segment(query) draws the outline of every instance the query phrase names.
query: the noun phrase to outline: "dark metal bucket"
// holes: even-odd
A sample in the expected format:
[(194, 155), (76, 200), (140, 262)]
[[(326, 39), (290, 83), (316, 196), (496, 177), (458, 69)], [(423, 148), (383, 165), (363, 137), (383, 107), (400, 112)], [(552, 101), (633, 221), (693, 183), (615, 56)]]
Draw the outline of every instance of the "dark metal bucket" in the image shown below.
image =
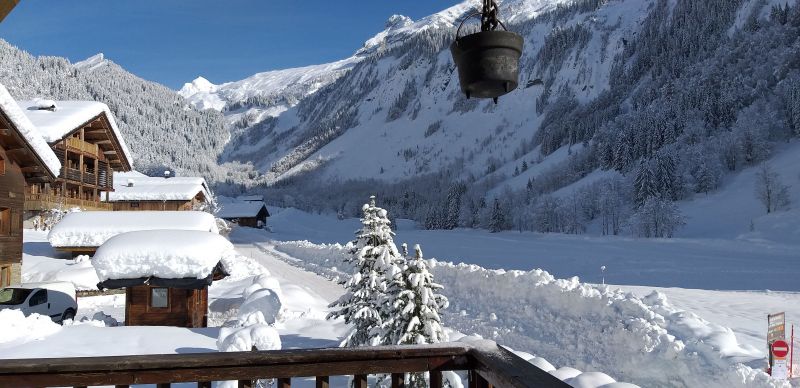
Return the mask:
[(494, 30), (496, 31), (483, 31), (457, 38), (452, 44), (450, 49), (458, 71), (461, 88), (468, 98), (472, 97), (481, 98), (497, 98), (513, 90), (518, 86), (519, 68), (519, 60), (522, 54), (523, 40), (521, 36), (511, 32)]

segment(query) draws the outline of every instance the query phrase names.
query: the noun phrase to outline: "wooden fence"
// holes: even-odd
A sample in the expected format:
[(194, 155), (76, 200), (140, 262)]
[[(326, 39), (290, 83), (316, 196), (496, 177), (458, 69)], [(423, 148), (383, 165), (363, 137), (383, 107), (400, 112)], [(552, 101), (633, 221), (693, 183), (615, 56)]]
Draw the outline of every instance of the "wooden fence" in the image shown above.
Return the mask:
[(276, 379), (278, 388), (291, 388), (291, 379), (297, 377), (315, 377), (317, 387), (329, 387), (329, 376), (353, 376), (354, 387), (366, 388), (368, 374), (391, 374), (391, 387), (404, 387), (405, 373), (430, 372), (430, 387), (441, 388), (443, 383), (442, 372), (453, 370), (468, 371), (470, 388), (487, 387), (570, 387), (561, 381), (501, 347), (478, 348), (463, 344), (450, 343), (435, 345), (419, 345), (396, 347), (335, 348), (244, 352), (96, 357), (4, 360), (0, 363), (0, 387), (24, 387), (113, 385), (126, 388), (132, 384), (157, 384), (158, 388), (169, 387), (171, 383), (196, 383), (196, 387), (210, 387), (212, 381), (237, 380), (239, 387), (253, 387), (256, 379)]

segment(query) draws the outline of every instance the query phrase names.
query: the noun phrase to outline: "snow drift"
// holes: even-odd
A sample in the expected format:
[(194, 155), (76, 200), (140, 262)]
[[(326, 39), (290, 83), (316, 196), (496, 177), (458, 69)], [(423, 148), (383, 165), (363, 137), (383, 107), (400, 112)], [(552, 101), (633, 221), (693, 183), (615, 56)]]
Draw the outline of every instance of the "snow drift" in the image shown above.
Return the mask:
[[(633, 382), (642, 386), (715, 387), (781, 387), (789, 384), (771, 379), (766, 373), (749, 367), (741, 363), (764, 358), (759, 350), (739, 344), (730, 329), (709, 323), (693, 313), (674, 309), (662, 294), (654, 294), (642, 299), (616, 289), (580, 283), (578, 278), (557, 279), (544, 270), (520, 271), (488, 270), (479, 266), (429, 260), (437, 282), (445, 286), (442, 292), (450, 301), (449, 314), (443, 315), (444, 323), (463, 332), (474, 333), (521, 350), (530, 351), (558, 365), (571, 365), (586, 371), (602, 371), (618, 379)], [(295, 264), (328, 276), (346, 276), (350, 269), (344, 260), (346, 248), (340, 245), (312, 244), (306, 241), (277, 243), (275, 248), (303, 260)], [(568, 371), (557, 372), (570, 379)]]

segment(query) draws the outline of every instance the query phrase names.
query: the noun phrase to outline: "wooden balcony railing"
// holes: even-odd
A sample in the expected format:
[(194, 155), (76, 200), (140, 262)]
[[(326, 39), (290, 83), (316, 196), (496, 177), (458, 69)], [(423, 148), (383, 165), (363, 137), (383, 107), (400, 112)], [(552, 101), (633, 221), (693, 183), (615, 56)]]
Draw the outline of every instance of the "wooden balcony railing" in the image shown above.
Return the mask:
[(27, 359), (4, 360), (0, 365), (0, 387), (24, 387), (114, 385), (118, 387), (127, 387), (132, 384), (158, 384), (158, 388), (169, 387), (171, 383), (196, 383), (198, 387), (210, 387), (212, 381), (237, 380), (239, 387), (253, 387), (256, 379), (277, 379), (277, 388), (289, 388), (293, 377), (315, 377), (317, 387), (329, 387), (329, 376), (353, 376), (355, 388), (366, 388), (368, 374), (391, 374), (391, 387), (404, 387), (405, 373), (430, 372), (430, 388), (443, 387), (442, 371), (467, 370), (471, 387), (569, 387), (568, 385), (505, 349), (499, 347), (477, 348), (463, 344), (450, 344), (390, 347), (340, 348), (219, 353), (69, 358)]
[(77, 138), (70, 137), (66, 139), (67, 147), (90, 154), (95, 156), (99, 155), (99, 148), (97, 144), (92, 144)]
[(32, 194), (26, 193), (24, 209), (27, 210), (37, 210), (57, 208), (61, 205), (68, 207), (75, 207), (75, 206), (91, 210), (113, 210), (113, 205), (109, 203), (86, 200), (75, 198), (62, 197), (53, 195), (41, 194)]
[(64, 178), (68, 180), (79, 182), (81, 181), (81, 170), (66, 167), (62, 167), (61, 173), (60, 177)]
[(88, 184), (95, 185), (97, 184), (97, 177), (96, 175), (92, 173), (84, 172), (83, 177), (83, 182)]

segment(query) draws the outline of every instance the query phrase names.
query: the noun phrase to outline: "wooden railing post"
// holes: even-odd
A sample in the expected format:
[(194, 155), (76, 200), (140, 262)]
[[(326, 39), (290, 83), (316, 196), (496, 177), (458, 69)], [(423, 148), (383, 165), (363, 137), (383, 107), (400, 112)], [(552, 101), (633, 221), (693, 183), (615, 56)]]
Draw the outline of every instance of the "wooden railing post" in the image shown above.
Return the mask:
[(367, 376), (365, 375), (355, 375), (353, 381), (353, 387), (356, 388), (367, 388)]
[(392, 373), (391, 378), (391, 387), (394, 388), (402, 388), (406, 385), (404, 380), (405, 374), (403, 373)]
[(442, 372), (440, 371), (431, 371), (429, 381), (430, 379), (430, 388), (442, 388), (443, 386), (443, 381)]
[(238, 388), (252, 388), (253, 386), (253, 381), (251, 380), (239, 380), (238, 383)]
[(317, 376), (316, 379), (316, 388), (329, 388), (329, 377), (327, 376)]
[(291, 388), (291, 379), (289, 378), (278, 378), (277, 381), (277, 388)]

